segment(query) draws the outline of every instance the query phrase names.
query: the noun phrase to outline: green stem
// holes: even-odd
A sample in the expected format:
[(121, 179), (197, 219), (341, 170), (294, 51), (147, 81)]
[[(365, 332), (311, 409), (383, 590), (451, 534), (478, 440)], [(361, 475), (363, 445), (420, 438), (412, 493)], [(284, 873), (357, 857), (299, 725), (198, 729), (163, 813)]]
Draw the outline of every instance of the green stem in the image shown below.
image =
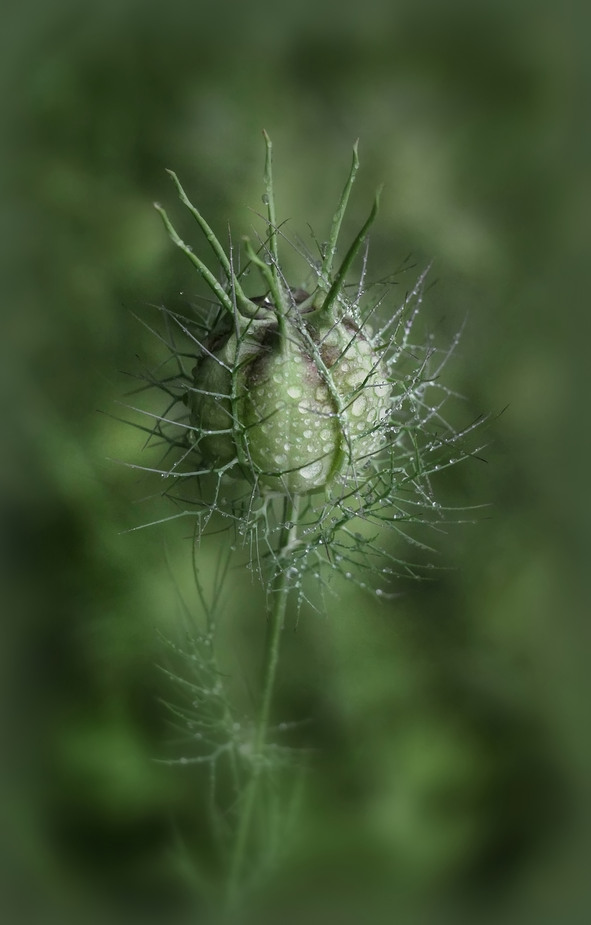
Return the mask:
[(226, 893), (226, 908), (229, 913), (235, 908), (240, 895), (240, 888), (253, 821), (261, 775), (264, 768), (263, 754), (267, 738), (272, 698), (275, 684), (279, 654), (281, 634), (283, 628), (289, 589), (284, 561), (297, 537), (299, 499), (285, 497), (284, 503), (282, 527), (277, 551), (278, 567), (272, 590), (272, 600), (267, 627), (263, 672), (262, 698), (258, 715), (253, 750), (251, 776), (246, 786), (241, 805), (230, 864)]

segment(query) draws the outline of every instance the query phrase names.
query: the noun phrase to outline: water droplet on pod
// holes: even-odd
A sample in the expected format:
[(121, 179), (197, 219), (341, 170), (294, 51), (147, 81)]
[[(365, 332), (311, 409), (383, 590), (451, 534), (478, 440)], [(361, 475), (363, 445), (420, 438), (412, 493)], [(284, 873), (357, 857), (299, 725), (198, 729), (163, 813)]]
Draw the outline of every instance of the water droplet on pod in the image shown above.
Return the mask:
[(306, 480), (312, 480), (318, 477), (322, 473), (323, 466), (321, 461), (317, 461), (303, 467), (299, 471), (299, 475)]

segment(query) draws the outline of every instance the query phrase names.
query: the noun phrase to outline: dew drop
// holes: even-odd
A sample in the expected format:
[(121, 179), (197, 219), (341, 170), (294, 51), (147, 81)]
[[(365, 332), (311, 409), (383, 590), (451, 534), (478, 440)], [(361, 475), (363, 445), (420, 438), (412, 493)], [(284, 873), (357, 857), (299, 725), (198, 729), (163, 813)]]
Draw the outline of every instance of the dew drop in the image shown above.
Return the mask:
[(311, 438), (313, 436), (313, 432), (311, 429), (307, 429), (303, 431), (303, 436), (306, 440), (307, 439)]
[(351, 411), (353, 415), (357, 417), (361, 417), (365, 413), (367, 406), (367, 402), (365, 396), (361, 396), (353, 402), (351, 407)]
[(261, 196), (263, 204), (268, 205), (270, 200), (268, 194), (266, 194), (266, 193)]
[(367, 375), (364, 371), (355, 371), (348, 377), (347, 382), (350, 387), (353, 388), (360, 385), (366, 381)]
[(309, 480), (315, 479), (317, 477), (321, 474), (323, 466), (321, 461), (316, 461), (307, 466), (303, 467), (299, 470), (300, 474), (304, 479)]

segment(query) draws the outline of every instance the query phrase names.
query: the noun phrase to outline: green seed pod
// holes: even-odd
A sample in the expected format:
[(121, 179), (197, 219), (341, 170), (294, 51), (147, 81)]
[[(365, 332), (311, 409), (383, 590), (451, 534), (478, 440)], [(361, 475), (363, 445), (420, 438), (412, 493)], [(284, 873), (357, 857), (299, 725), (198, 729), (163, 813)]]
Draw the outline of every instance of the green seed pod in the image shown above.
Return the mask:
[(191, 418), (203, 458), (216, 468), (238, 460), (242, 474), (258, 483), (260, 488), (287, 493), (304, 493), (324, 487), (345, 470), (356, 467), (379, 449), (383, 438), (377, 427), (390, 410), (390, 391), (385, 368), (369, 338), (350, 317), (328, 326), (306, 323), (307, 316), (294, 301), (282, 330), (276, 320), (259, 322), (255, 333), (252, 329), (241, 341), (233, 331), (197, 364), (190, 398)]
[(271, 143), (266, 135), (265, 202), (268, 212), (268, 238), (257, 253), (246, 239), (246, 249), (250, 264), (258, 269), (266, 287), (266, 296), (248, 299), (229, 259), (211, 228), (188, 198), (175, 175), (171, 173), (182, 200), (199, 224), (227, 278), (226, 287), (179, 237), (161, 206), (156, 206), (174, 243), (187, 255), (216, 296), (222, 309), (209, 336), (204, 337), (186, 399), (190, 414), (191, 440), (204, 468), (243, 476), (265, 492), (302, 494), (321, 489), (343, 474), (356, 478), (357, 470), (385, 443), (384, 426), (391, 412), (391, 393), (386, 366), (369, 330), (361, 321), (356, 307), (344, 295), (345, 277), (377, 213), (378, 196), (369, 216), (334, 275), (332, 269), (341, 224), (358, 165), (356, 145), (351, 168), (331, 229), (313, 293), (286, 288), (279, 263), (271, 167)]
[[(401, 557), (381, 543), (382, 531), (389, 531), (393, 539), (405, 538), (418, 550), (430, 549), (421, 534), (421, 525), (447, 523), (453, 509), (438, 504), (433, 490), (439, 471), (477, 454), (467, 444), (484, 419), (478, 418), (459, 431), (446, 419), (446, 405), (455, 395), (441, 376), (458, 340), (442, 351), (431, 332), (425, 337), (421, 308), (426, 270), (418, 276), (399, 304), (389, 303), (390, 280), (369, 289), (365, 284), (365, 261), (360, 280), (349, 289), (348, 276), (378, 210), (378, 194), (366, 220), (340, 260), (336, 259), (340, 230), (358, 166), (357, 147), (330, 229), (317, 260), (307, 257), (306, 289), (292, 288), (279, 254), (280, 233), (275, 215), (269, 138), (265, 136), (267, 150), (264, 199), (266, 224), (255, 245), (244, 238), (244, 254), (228, 253), (171, 172), (181, 201), (197, 223), (216, 259), (211, 269), (179, 236), (163, 208), (156, 206), (171, 240), (198, 272), (215, 297), (180, 313), (162, 307), (168, 356), (145, 379), (165, 396), (160, 414), (134, 409), (147, 417), (148, 442), (162, 454), (155, 466), (144, 467), (168, 480), (161, 491), (180, 505), (175, 517), (194, 517), (196, 539), (211, 529), (232, 532), (232, 545), (249, 549), (250, 567), (264, 577), (270, 573), (296, 590), (299, 604), (306, 600), (305, 575), (324, 585), (335, 572), (365, 589), (397, 573), (415, 579), (431, 566)], [(376, 574), (375, 557), (383, 555), (388, 563)], [(247, 281), (259, 295), (251, 296), (244, 291)], [(388, 310), (377, 316), (377, 307), (388, 304)], [(378, 597), (388, 592), (375, 587)]]

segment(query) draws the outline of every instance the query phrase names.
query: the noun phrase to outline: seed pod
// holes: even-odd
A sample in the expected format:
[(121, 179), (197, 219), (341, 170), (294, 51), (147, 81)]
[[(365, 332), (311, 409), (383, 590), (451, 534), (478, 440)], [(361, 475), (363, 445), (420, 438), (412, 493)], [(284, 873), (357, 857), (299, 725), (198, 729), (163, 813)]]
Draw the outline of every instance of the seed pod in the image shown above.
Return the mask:
[(251, 264), (258, 268), (267, 290), (265, 297), (247, 298), (224, 250), (207, 223), (190, 202), (175, 175), (171, 173), (183, 202), (198, 222), (227, 277), (226, 288), (179, 237), (161, 206), (156, 206), (174, 243), (187, 255), (226, 310), (225, 321), (203, 342), (185, 402), (189, 405), (192, 442), (205, 467), (245, 477), (263, 491), (302, 494), (321, 489), (343, 474), (353, 475), (384, 443), (383, 426), (391, 411), (391, 393), (386, 367), (367, 327), (363, 325), (344, 295), (345, 276), (377, 212), (378, 196), (368, 218), (333, 277), (332, 268), (339, 231), (358, 164), (356, 145), (351, 170), (340, 200), (318, 274), (318, 284), (312, 293), (286, 288), (279, 264), (271, 169), (271, 143), (265, 135), (267, 146), (265, 202), (268, 208), (268, 244), (263, 246), (264, 260), (246, 240), (246, 251)]
[(379, 449), (383, 437), (377, 428), (390, 409), (390, 391), (385, 368), (367, 335), (348, 317), (327, 327), (310, 324), (294, 304), (293, 317), (282, 332), (276, 321), (263, 322), (242, 341), (232, 332), (196, 366), (190, 401), (191, 417), (203, 458), (215, 468), (237, 459), (242, 474), (258, 483), (262, 489), (301, 494), (324, 487), (341, 472), (359, 465)]

